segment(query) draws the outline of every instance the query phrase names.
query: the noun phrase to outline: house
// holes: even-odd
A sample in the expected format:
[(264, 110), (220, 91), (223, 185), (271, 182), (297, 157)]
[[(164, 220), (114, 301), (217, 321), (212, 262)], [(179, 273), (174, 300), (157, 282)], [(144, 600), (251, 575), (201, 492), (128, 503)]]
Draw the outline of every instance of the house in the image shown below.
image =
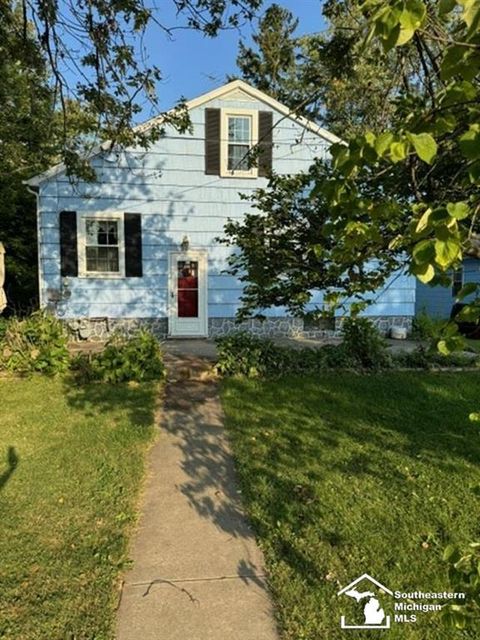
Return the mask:
[[(480, 283), (480, 261), (475, 258), (466, 258), (463, 262), (461, 268), (455, 270), (452, 276), (452, 287), (442, 287), (440, 286), (430, 287), (418, 281), (416, 292), (416, 314), (425, 313), (431, 317), (441, 319), (448, 319), (457, 296), (463, 285), (470, 282), (475, 283)], [(473, 300), (475, 296), (472, 295), (464, 300), (465, 303)]]
[[(230, 248), (217, 241), (228, 218), (240, 219), (250, 207), (239, 194), (251, 194), (256, 188), (266, 186), (268, 173), (294, 174), (307, 169), (315, 157), (328, 157), (329, 146), (339, 139), (316, 124), (290, 112), (288, 108), (241, 80), (236, 80), (187, 102), (194, 132), (180, 133), (168, 126), (165, 135), (148, 149), (130, 148), (114, 152), (100, 147), (90, 160), (98, 176), (95, 183), (71, 183), (65, 174), (65, 166), (59, 165), (29, 180), (26, 185), (37, 193), (40, 290), (41, 306), (49, 308), (79, 337), (104, 337), (117, 328), (129, 329), (146, 325), (161, 336), (218, 336), (237, 328), (234, 321), (242, 288), (238, 279), (224, 273)], [(415, 304), (415, 285), (413, 277), (395, 274), (366, 312), (384, 331), (392, 324), (410, 326)], [(281, 307), (264, 311), (268, 319), (246, 321), (247, 328), (263, 335), (300, 333), (306, 329), (302, 320), (290, 318)], [(249, 166), (245, 155), (257, 142), (260, 152), (256, 168)], [(322, 293), (317, 291), (312, 299), (312, 307), (322, 303)]]

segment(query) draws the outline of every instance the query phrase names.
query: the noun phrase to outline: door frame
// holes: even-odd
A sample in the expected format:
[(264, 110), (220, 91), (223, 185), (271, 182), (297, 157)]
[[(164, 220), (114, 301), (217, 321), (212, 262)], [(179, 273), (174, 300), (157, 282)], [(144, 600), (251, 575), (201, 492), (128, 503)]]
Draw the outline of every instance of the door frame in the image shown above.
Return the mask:
[[(206, 250), (193, 250), (189, 249), (186, 251), (170, 251), (168, 254), (168, 290), (167, 294), (168, 300), (168, 335), (174, 337), (208, 337), (208, 263)], [(198, 291), (199, 331), (194, 333), (184, 333), (178, 331), (177, 322), (179, 319), (177, 315), (177, 262), (180, 260), (193, 260), (198, 262), (199, 286)]]

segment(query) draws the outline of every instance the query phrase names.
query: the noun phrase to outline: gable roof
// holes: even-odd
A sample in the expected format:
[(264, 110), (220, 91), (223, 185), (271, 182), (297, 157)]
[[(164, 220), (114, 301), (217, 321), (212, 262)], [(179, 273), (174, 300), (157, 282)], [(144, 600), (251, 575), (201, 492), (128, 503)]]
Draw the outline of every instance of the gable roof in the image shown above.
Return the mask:
[[(187, 111), (198, 107), (214, 99), (227, 98), (230, 93), (235, 98), (243, 96), (248, 99), (258, 100), (266, 104), (284, 116), (296, 122), (301, 126), (317, 135), (330, 143), (340, 143), (341, 139), (307, 118), (299, 115), (275, 99), (269, 96), (264, 92), (250, 85), (241, 79), (237, 79), (186, 102)], [(43, 182), (65, 171), (66, 167), (64, 163), (60, 163), (23, 182), (30, 187), (37, 187)], [(163, 123), (164, 115), (160, 114), (133, 128), (138, 132), (144, 132), (153, 126)], [(88, 160), (108, 149), (110, 142), (106, 141), (94, 147), (88, 156)]]

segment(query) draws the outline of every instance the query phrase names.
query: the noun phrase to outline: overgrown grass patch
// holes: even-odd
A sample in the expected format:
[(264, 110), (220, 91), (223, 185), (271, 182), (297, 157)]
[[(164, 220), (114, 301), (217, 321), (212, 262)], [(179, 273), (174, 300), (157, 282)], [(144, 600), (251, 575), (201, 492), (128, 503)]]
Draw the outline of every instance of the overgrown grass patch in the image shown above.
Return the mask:
[[(479, 409), (480, 373), (429, 373), (395, 372), (367, 375), (337, 372), (308, 377), (291, 377), (270, 381), (231, 379), (223, 381), (223, 401), (246, 506), (266, 557), (284, 640), (342, 639), (348, 632), (362, 638), (375, 638), (379, 632), (370, 631), (350, 632), (340, 630), (340, 617), (356, 605), (350, 598), (337, 598), (338, 590), (366, 571), (394, 591), (448, 591), (449, 584), (442, 552), (449, 543), (465, 544), (480, 539), (480, 435), (477, 425), (468, 420), (469, 413)], [(437, 614), (423, 613), (415, 624), (396, 624), (386, 633), (389, 638), (432, 640), (479, 636), (477, 630), (462, 632), (444, 628)]]
[(69, 381), (36, 376), (30, 379), (1, 379), (0, 456), (0, 638), (29, 640), (104, 640), (113, 638), (114, 611), (118, 596), (118, 575), (127, 563), (127, 540), (135, 515), (135, 505), (143, 473), (145, 451), (153, 436), (154, 411), (157, 389), (155, 384), (109, 386), (98, 384), (79, 386)]

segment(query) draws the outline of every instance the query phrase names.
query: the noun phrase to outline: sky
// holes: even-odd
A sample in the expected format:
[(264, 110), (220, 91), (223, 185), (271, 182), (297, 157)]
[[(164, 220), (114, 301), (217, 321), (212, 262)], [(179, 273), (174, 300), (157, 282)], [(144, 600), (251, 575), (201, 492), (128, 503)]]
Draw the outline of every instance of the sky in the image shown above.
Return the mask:
[[(252, 30), (256, 27), (255, 21), (252, 25), (245, 25), (239, 30), (228, 30), (221, 32), (214, 38), (206, 38), (201, 33), (188, 29), (175, 31), (171, 40), (157, 28), (151, 28), (145, 38), (145, 45), (150, 57), (150, 62), (154, 63), (162, 70), (163, 78), (159, 86), (160, 109), (165, 110), (173, 106), (181, 96), (190, 99), (224, 84), (227, 75), (237, 73), (236, 61), (239, 38), (243, 38), (247, 43), (251, 41)], [(299, 20), (297, 35), (318, 32), (326, 28), (321, 12), (322, 0), (277, 0), (277, 4), (288, 8)], [(171, 0), (157, 0), (156, 5), (159, 9), (158, 16), (166, 26), (173, 26), (178, 23)], [(263, 13), (272, 2), (265, 0), (260, 12)], [(142, 113), (138, 120), (144, 119), (150, 114)]]

